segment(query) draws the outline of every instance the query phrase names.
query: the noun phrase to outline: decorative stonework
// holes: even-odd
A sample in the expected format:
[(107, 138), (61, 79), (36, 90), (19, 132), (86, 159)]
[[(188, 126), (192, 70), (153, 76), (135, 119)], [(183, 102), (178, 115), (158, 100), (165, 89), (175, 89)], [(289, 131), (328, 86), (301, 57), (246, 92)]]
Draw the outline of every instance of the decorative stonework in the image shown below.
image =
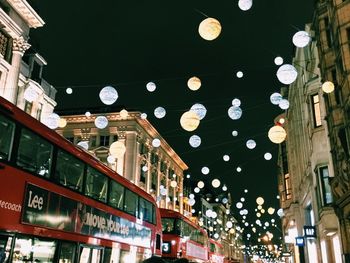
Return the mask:
[(21, 36), (21, 37), (13, 39), (13, 52), (17, 52), (21, 53), (22, 56), (28, 48), (29, 49), (31, 45)]

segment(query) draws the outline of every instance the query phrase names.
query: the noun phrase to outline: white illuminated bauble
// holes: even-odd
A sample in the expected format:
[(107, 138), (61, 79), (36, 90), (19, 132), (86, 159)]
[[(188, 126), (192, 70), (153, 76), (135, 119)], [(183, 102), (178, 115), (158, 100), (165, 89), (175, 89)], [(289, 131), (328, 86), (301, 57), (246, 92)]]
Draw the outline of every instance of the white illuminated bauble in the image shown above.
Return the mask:
[(191, 207), (192, 206), (195, 204), (195, 199), (189, 199), (188, 203)]
[(226, 162), (230, 160), (230, 159), (229, 155), (224, 155), (223, 158), (224, 161)]
[(277, 105), (278, 105), (283, 98), (281, 94), (276, 92), (274, 93), (270, 96), (270, 100), (272, 104)]
[[(236, 74), (237, 79), (238, 78), (242, 78), (243, 76), (243, 72), (242, 71), (238, 71)], [(239, 106), (239, 105), (238, 104), (238, 106)]]
[(298, 32), (294, 34), (292, 40), (293, 44), (297, 47), (302, 48), (308, 45), (311, 39), (309, 33), (305, 31), (298, 31)]
[(233, 223), (231, 221), (227, 221), (226, 224), (227, 229), (228, 228), (232, 228), (233, 227)]
[(89, 142), (87, 141), (81, 141), (77, 143), (78, 146), (86, 150), (88, 150), (89, 146)]
[(237, 172), (241, 172), (242, 171), (241, 167), (237, 167), (236, 170)]
[(209, 168), (205, 166), (204, 168), (203, 166), (201, 170), (202, 174), (206, 175), (209, 174), (210, 170)]
[(104, 116), (99, 116), (95, 119), (94, 123), (97, 128), (102, 129), (106, 128), (108, 125), (108, 119)]
[(240, 209), (244, 206), (243, 205), (241, 202), (237, 202), (236, 205), (237, 208)]
[(251, 139), (246, 142), (246, 147), (249, 149), (254, 149), (256, 146), (256, 142), (253, 140)]
[(113, 156), (109, 155), (107, 158), (107, 162), (111, 164), (115, 163), (115, 158)]
[(241, 200), (239, 201), (244, 202), (245, 200), (245, 198), (243, 197), (239, 199)]
[(214, 210), (211, 215), (212, 218), (216, 218), (217, 216), (217, 214)]
[(192, 199), (196, 198), (195, 197), (194, 194), (189, 194), (189, 198)]
[(275, 65), (282, 65), (283, 63), (283, 58), (279, 56), (275, 58), (274, 61)]
[(224, 197), (222, 200), (223, 205), (224, 204), (227, 204), (228, 203), (228, 199)]
[(73, 89), (69, 87), (69, 88), (66, 89), (66, 93), (68, 94), (72, 94), (73, 93)]
[[(143, 172), (147, 172), (148, 170), (148, 169), (147, 165), (143, 165), (145, 166), (142, 166), (142, 170)], [(163, 185), (163, 187), (164, 187), (164, 186)]]
[(170, 200), (171, 202), (170, 197), (166, 197), (166, 202), (170, 202)]
[(272, 215), (275, 211), (275, 209), (271, 207), (269, 207), (267, 213), (268, 211), (268, 214)]
[(274, 143), (278, 144), (284, 141), (287, 135), (287, 134), (284, 128), (280, 126), (276, 125), (269, 129), (268, 135), (269, 139)]
[(200, 188), (196, 187), (195, 186), (194, 191), (195, 193), (199, 193), (200, 192)]
[(329, 93), (333, 92), (335, 88), (334, 84), (330, 81), (327, 81), (322, 84), (322, 88), (323, 92), (328, 93)]
[(258, 218), (261, 217), (261, 213), (257, 212), (259, 213), (256, 213), (256, 215)]
[(150, 92), (152, 92), (156, 90), (156, 84), (153, 82), (148, 82), (146, 85), (147, 90)]
[(100, 99), (104, 104), (109, 105), (113, 104), (118, 98), (118, 93), (114, 87), (110, 86), (107, 86), (102, 89), (101, 90), (99, 94)]
[(195, 112), (198, 116), (201, 121), (206, 115), (207, 111), (204, 105), (200, 104), (201, 103), (197, 103), (193, 105), (190, 109), (190, 110)]
[(165, 117), (166, 113), (166, 110), (162, 107), (158, 107), (154, 110), (154, 114), (156, 118), (160, 119), (164, 117)]
[(110, 155), (114, 157), (115, 158), (122, 158), (124, 156), (126, 149), (126, 148), (123, 142), (117, 141), (111, 144), (109, 149)]
[(197, 135), (192, 135), (189, 140), (189, 144), (194, 148), (196, 148), (200, 146), (201, 142), (201, 138)]
[(198, 115), (193, 111), (190, 110), (182, 114), (181, 118), (180, 119), (180, 124), (183, 129), (187, 131), (194, 131), (198, 127), (200, 123), (200, 119)]
[(86, 113), (85, 111), (85, 115), (88, 119), (91, 115), (91, 114), (88, 110)]
[(211, 217), (212, 216), (212, 212), (214, 212), (210, 209), (209, 209), (207, 210), (206, 210), (205, 214), (207, 217)]
[(248, 189), (246, 189), (245, 188), (244, 193), (248, 193)]
[(39, 96), (38, 92), (32, 87), (30, 86), (28, 86), (25, 90), (23, 95), (25, 100), (29, 102), (32, 102), (36, 100)]
[(284, 124), (285, 123), (285, 119), (283, 118), (281, 118), (277, 121), (281, 124)]
[(199, 181), (197, 184), (197, 186), (200, 190), (201, 189), (204, 187), (204, 182), (203, 181)]
[(52, 113), (46, 117), (43, 122), (47, 126), (51, 129), (55, 129), (59, 126), (58, 125), (60, 119), (59, 115), (56, 114), (56, 113)]
[(210, 41), (215, 39), (220, 35), (221, 31), (221, 25), (219, 21), (214, 18), (212, 18), (208, 17), (201, 22), (199, 26), (198, 31), (201, 37), (206, 40)]
[(188, 81), (187, 84), (188, 88), (194, 91), (198, 90), (201, 86), (201, 80), (197, 77), (193, 76), (195, 77), (191, 77)]
[(214, 188), (218, 188), (219, 187), (221, 183), (220, 180), (216, 179), (213, 179), (212, 181), (212, 185)]
[(223, 191), (227, 191), (227, 186), (225, 185), (223, 185), (222, 189)]
[(186, 177), (187, 178), (189, 179), (191, 176), (190, 174), (187, 174)]
[(251, 0), (239, 0), (238, 3), (239, 8), (243, 11), (247, 11), (248, 10), (252, 7), (253, 1)]
[(260, 206), (259, 204), (257, 207), (258, 210), (261, 210), (262, 208), (261, 204)]
[(119, 114), (121, 115), (119, 116), (123, 119), (127, 118), (129, 114), (127, 110), (123, 109), (122, 109)]
[(67, 124), (67, 120), (64, 118), (60, 118), (58, 122), (58, 127), (60, 128), (64, 128)]
[(237, 135), (238, 137), (238, 131), (234, 130), (233, 132), (232, 130), (232, 136), (236, 137)]
[(280, 208), (279, 210), (278, 208), (277, 214), (279, 217), (283, 217), (284, 216), (284, 212), (282, 208)]
[(267, 160), (271, 160), (272, 158), (272, 154), (268, 152), (267, 151), (264, 155), (264, 159)]
[(171, 181), (170, 186), (174, 188), (177, 186), (177, 182), (175, 181)]
[(165, 188), (161, 189), (160, 190), (160, 194), (163, 196), (167, 195), (167, 189)]
[(241, 105), (241, 101), (237, 98), (234, 98), (232, 101), (232, 106), (239, 107)]
[(161, 143), (159, 139), (157, 138), (156, 138), (152, 140), (152, 146), (157, 148), (158, 147), (162, 144)]
[(239, 107), (231, 106), (228, 110), (228, 115), (232, 120), (236, 120), (240, 118), (241, 118), (242, 114), (242, 109)]
[(285, 110), (289, 108), (289, 101), (286, 99), (282, 99), (278, 105), (281, 109)]
[(145, 113), (143, 113), (140, 115), (141, 119), (147, 119), (147, 114)]
[(279, 81), (284, 84), (288, 85), (292, 83), (297, 79), (298, 73), (294, 66), (289, 64), (285, 64), (281, 66), (280, 66), (276, 74)]
[(256, 203), (259, 205), (263, 205), (264, 203), (264, 199), (262, 197), (258, 197), (256, 200)]

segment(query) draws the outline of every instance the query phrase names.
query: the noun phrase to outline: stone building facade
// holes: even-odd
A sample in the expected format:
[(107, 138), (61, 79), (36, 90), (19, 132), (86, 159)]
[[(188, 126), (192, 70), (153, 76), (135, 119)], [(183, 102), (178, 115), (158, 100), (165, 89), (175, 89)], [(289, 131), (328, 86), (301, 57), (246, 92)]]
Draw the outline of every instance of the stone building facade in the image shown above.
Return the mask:
[(320, 66), (322, 82), (328, 81), (332, 81), (335, 86), (334, 92), (325, 98), (326, 116), (328, 126), (332, 157), (334, 169), (334, 176), (331, 180), (331, 185), (333, 193), (335, 210), (340, 222), (343, 253), (344, 262), (350, 262), (350, 149), (350, 117), (349, 113), (350, 99), (350, 2), (342, 0), (319, 0), (315, 2), (315, 12), (313, 24), (316, 33), (315, 36), (318, 42), (318, 48), (320, 59)]

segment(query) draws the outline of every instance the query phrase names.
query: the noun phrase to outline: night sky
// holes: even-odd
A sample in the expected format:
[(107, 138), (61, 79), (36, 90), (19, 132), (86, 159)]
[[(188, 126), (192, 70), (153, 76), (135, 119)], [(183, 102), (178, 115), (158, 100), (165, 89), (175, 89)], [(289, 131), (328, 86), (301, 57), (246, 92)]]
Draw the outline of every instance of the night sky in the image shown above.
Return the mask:
[[(242, 196), (246, 199), (244, 206), (249, 210), (250, 216), (254, 216), (255, 200), (258, 196), (264, 197), (266, 210), (269, 206), (277, 207), (277, 146), (268, 140), (267, 133), (277, 115), (284, 112), (279, 107), (270, 103), (270, 95), (274, 92), (279, 92), (283, 85), (277, 80), (276, 73), (278, 67), (273, 63), (276, 56), (284, 57), (284, 63), (291, 63), (294, 49), (291, 39), (294, 33), (304, 29), (304, 24), (312, 21), (312, 1), (298, 0), (255, 0), (250, 10), (244, 12), (238, 8), (237, 1), (162, 1), (158, 0), (138, 1), (131, 0), (125, 1), (106, 0), (102, 1), (34, 1), (34, 7), (46, 23), (43, 28), (31, 30), (30, 44), (48, 61), (43, 77), (59, 91), (56, 98), (58, 110), (98, 107), (104, 107), (97, 94), (105, 85), (113, 85), (120, 95), (115, 105), (147, 113), (150, 121), (190, 168), (185, 174), (189, 173), (194, 181), (203, 180), (209, 186), (212, 179), (217, 178), (226, 184), (235, 204)], [(182, 129), (179, 123), (180, 116), (195, 103), (202, 103), (207, 109), (207, 114), (195, 132), (188, 132)], [(222, 26), (221, 36), (212, 41), (206, 41), (198, 35), (198, 25), (206, 16), (218, 19)], [(226, 113), (234, 98), (241, 99), (243, 114), (240, 120), (231, 120)], [(202, 85), (198, 91), (192, 91), (187, 86), (187, 79), (195, 75), (201, 79)], [(193, 148), (187, 143), (192, 134), (200, 135), (202, 142), (198, 148)], [(153, 111), (158, 106), (164, 107), (168, 114), (162, 119), (154, 118)], [(157, 90), (151, 93), (147, 91), (146, 85), (150, 80), (157, 84)], [(252, 150), (246, 148), (247, 139), (255, 139), (257, 146)], [(264, 152), (271, 152), (273, 157), (269, 162), (264, 159)], [(204, 176), (200, 171), (203, 166), (209, 167), (210, 173)], [(237, 78), (235, 73), (240, 70), (244, 73), (243, 78)], [(73, 88), (73, 94), (69, 95), (64, 91), (68, 87)], [(238, 131), (238, 137), (231, 136), (233, 129)], [(224, 154), (231, 156), (227, 163), (223, 159)], [(243, 169), (240, 173), (235, 170), (238, 166)]]

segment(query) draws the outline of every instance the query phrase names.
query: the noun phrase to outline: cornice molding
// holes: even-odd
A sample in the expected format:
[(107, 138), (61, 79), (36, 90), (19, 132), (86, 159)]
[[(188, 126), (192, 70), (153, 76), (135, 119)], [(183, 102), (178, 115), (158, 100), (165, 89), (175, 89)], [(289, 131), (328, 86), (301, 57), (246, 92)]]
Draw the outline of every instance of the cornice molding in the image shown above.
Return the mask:
[(16, 11), (26, 22), (30, 28), (35, 28), (42, 27), (45, 23), (43, 20), (30, 5), (26, 0), (7, 0), (8, 2)]

